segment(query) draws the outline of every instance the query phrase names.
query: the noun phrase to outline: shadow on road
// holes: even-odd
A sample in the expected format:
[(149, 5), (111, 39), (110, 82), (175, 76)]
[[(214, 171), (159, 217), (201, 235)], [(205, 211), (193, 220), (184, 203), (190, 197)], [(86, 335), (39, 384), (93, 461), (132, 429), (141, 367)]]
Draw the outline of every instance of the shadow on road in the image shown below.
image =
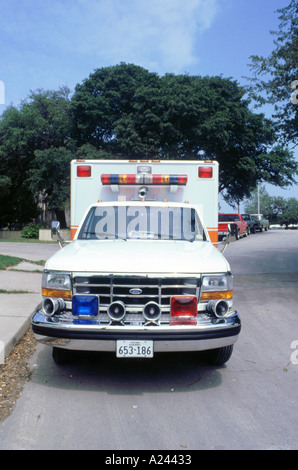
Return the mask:
[(32, 382), (51, 388), (70, 389), (89, 391), (99, 391), (115, 395), (140, 395), (146, 393), (160, 393), (172, 391), (179, 392), (204, 390), (220, 386), (222, 381), (220, 370), (225, 369), (226, 365), (219, 368), (212, 367), (206, 364), (203, 352), (197, 353), (159, 353), (152, 359), (118, 359), (113, 353), (81, 352), (74, 352), (72, 360), (68, 365), (59, 366), (53, 362), (51, 348), (40, 347), (32, 358), (33, 364)]

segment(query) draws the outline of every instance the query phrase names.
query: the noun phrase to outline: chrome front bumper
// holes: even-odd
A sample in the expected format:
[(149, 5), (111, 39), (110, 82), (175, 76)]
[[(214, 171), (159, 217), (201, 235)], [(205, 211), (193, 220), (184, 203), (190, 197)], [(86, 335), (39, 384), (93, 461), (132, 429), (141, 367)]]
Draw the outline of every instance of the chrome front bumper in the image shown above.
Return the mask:
[(237, 312), (233, 311), (226, 317), (222, 319), (204, 317), (196, 319), (195, 324), (181, 324), (177, 323), (154, 325), (118, 325), (102, 324), (95, 320), (78, 319), (78, 320), (63, 319), (52, 317), (46, 317), (41, 310), (37, 310), (32, 321), (32, 328), (37, 341), (52, 346), (72, 350), (99, 351), (116, 352), (116, 340), (154, 340), (154, 352), (203, 351), (231, 345), (236, 342), (241, 329), (241, 321)]

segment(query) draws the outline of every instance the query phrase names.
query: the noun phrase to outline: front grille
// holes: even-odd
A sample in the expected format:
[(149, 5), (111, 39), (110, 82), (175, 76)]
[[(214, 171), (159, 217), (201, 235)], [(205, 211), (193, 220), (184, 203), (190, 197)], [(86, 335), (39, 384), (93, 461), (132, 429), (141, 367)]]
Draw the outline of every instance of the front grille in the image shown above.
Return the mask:
[(178, 276), (180, 277), (167, 277), (131, 276), (121, 276), (120, 275), (91, 275), (85, 276), (79, 275), (75, 275), (73, 279), (73, 286), (74, 294), (98, 295), (100, 299), (100, 311), (106, 311), (109, 305), (115, 301), (121, 301), (125, 304), (127, 311), (135, 312), (142, 311), (144, 305), (150, 301), (158, 303), (161, 307), (163, 312), (169, 312), (170, 306), (170, 297), (177, 295), (191, 295), (199, 297), (199, 291), (201, 283), (200, 277)]

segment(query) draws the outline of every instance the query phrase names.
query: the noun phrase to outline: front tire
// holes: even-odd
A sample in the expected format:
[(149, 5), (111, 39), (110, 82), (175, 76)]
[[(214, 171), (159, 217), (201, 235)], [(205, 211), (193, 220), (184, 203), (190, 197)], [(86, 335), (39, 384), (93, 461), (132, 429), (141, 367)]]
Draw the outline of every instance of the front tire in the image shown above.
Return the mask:
[(231, 346), (226, 346), (221, 348), (210, 350), (207, 353), (207, 359), (209, 364), (214, 365), (222, 365), (226, 363), (230, 358), (232, 354), (233, 350), (233, 345), (229, 345)]
[(53, 359), (56, 364), (59, 365), (63, 365), (68, 363), (71, 362), (72, 356), (72, 351), (70, 350), (54, 347), (53, 346), (52, 355)]

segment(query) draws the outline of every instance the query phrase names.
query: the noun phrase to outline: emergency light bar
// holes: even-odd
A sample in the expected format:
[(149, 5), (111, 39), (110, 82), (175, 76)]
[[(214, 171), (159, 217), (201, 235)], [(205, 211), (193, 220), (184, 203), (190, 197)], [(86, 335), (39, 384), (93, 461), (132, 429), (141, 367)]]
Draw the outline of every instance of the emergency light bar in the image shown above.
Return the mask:
[(188, 179), (187, 175), (154, 175), (146, 173), (141, 173), (137, 174), (101, 174), (101, 183), (104, 185), (132, 185), (136, 184), (159, 185), (186, 185)]

